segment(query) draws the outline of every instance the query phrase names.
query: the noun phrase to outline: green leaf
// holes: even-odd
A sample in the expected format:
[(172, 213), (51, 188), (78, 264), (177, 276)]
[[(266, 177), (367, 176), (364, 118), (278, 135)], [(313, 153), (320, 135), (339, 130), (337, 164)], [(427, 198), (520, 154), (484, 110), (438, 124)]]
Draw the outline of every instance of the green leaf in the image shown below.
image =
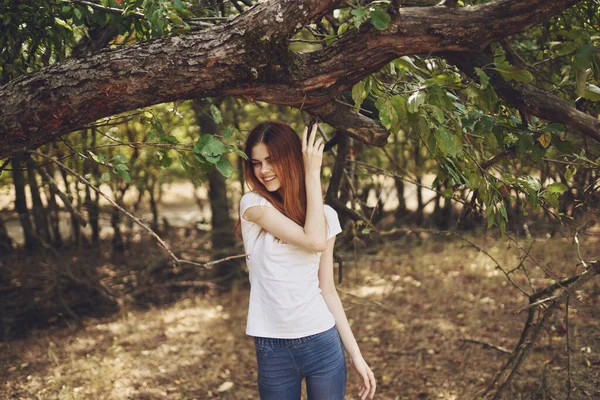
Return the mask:
[(337, 31), (337, 35), (341, 35), (343, 34), (347, 31), (349, 27), (348, 23), (345, 22), (338, 27)]
[(444, 112), (438, 107), (430, 104), (429, 106), (432, 112), (432, 114), (434, 118), (438, 123), (443, 124), (444, 122), (445, 117), (444, 116)]
[(101, 180), (105, 182), (108, 182), (110, 179), (110, 174), (108, 172), (104, 172), (101, 176)]
[(551, 193), (558, 193), (560, 194), (565, 192), (569, 190), (567, 186), (560, 182), (556, 182), (547, 186), (546, 190)]
[(161, 155), (159, 164), (161, 168), (167, 168), (171, 166), (173, 160), (172, 159), (168, 153), (168, 151), (164, 151), (160, 153), (162, 154)]
[(438, 146), (443, 155), (455, 156), (461, 152), (462, 148), (462, 144), (457, 136), (448, 131), (447, 129), (440, 125), (435, 131), (435, 135)]
[(365, 8), (359, 7), (360, 8), (353, 9), (350, 13), (354, 16), (353, 21), (354, 19), (354, 24), (356, 28), (359, 28), (362, 23), (365, 19), (367, 11)]
[(417, 90), (416, 92), (412, 93), (408, 100), (408, 111), (411, 113), (417, 113), (419, 109), (419, 107), (423, 105), (425, 103), (426, 97), (427, 96), (425, 91), (423, 90)]
[(584, 44), (578, 51), (575, 57), (574, 64), (575, 68), (584, 70), (588, 68), (591, 63), (595, 50), (591, 44)]
[(222, 116), (220, 111), (214, 104), (210, 106), (210, 109), (212, 117), (217, 124), (220, 124), (222, 121)]
[(504, 219), (500, 218), (498, 221), (499, 226), (500, 230), (502, 236), (504, 236), (506, 232), (506, 221)]
[[(585, 96), (586, 94), (587, 89), (590, 87), (586, 85), (586, 71), (583, 69), (579, 69), (577, 70), (576, 71), (576, 91), (578, 96)], [(594, 92), (592, 89), (592, 93), (589, 93), (593, 96)], [(591, 97), (590, 100), (594, 100)]]
[(489, 77), (481, 68), (475, 67), (475, 70), (479, 78), (481, 86), (481, 89), (486, 89), (489, 83)]
[(391, 18), (384, 10), (380, 9), (375, 9), (377, 10), (372, 11), (370, 17), (371, 17), (371, 21), (374, 27), (379, 30), (383, 30), (388, 28), (390, 21), (391, 23)]
[(127, 165), (123, 164), (117, 164), (115, 167), (116, 170), (121, 171), (128, 171), (129, 169), (129, 167)]
[(577, 50), (578, 47), (575, 41), (568, 41), (566, 42), (552, 42), (550, 46), (550, 49), (556, 51), (559, 56), (564, 56), (572, 53)]
[(491, 228), (494, 224), (495, 213), (494, 212), (493, 207), (489, 206), (486, 209), (486, 217), (488, 222), (487, 227), (487, 229)]
[(231, 146), (230, 149), (239, 156), (245, 159), (246, 160), (248, 160), (248, 157), (245, 152), (241, 150), (236, 146)]
[(600, 101), (600, 89), (598, 86), (591, 84), (588, 83), (586, 86), (582, 96), (590, 100), (595, 101)]
[(534, 140), (532, 136), (528, 132), (524, 132), (524, 133), (520, 135), (516, 145), (518, 153), (526, 153), (532, 151), (534, 144)]
[(223, 155), (216, 164), (216, 166), (220, 173), (224, 176), (228, 178), (232, 175), (233, 168), (227, 157)]
[(233, 129), (231, 126), (227, 126), (223, 131), (223, 135), (224, 137), (229, 139), (233, 137)]
[(366, 8), (360, 7), (352, 10), (351, 13), (352, 15), (358, 18), (361, 18), (365, 16), (367, 12)]
[(495, 70), (499, 71), (502, 76), (506, 79), (514, 80), (518, 82), (525, 83), (531, 83), (533, 80), (533, 75), (529, 71), (521, 69), (509, 64), (508, 62), (504, 62), (500, 63), (496, 63)]
[(356, 110), (358, 110), (362, 104), (362, 103), (367, 96), (367, 94), (365, 88), (365, 84), (364, 80), (363, 80), (354, 85), (352, 89), (352, 96), (355, 106)]
[(541, 184), (539, 180), (535, 178), (530, 176), (525, 176), (527, 177), (517, 179), (517, 181), (529, 191), (534, 191), (536, 192), (540, 190), (541, 186)]
[(388, 130), (393, 125), (397, 124), (398, 120), (398, 116), (396, 111), (387, 96), (381, 97), (375, 102), (376, 106), (379, 111), (379, 118), (383, 126), (385, 126)]
[(117, 169), (118, 173), (126, 182), (130, 182), (131, 180), (129, 172), (125, 170)]
[(227, 147), (220, 141), (210, 134), (203, 134), (193, 146), (193, 152), (207, 156), (217, 156), (227, 152)]
[(451, 198), (454, 192), (454, 190), (450, 187), (448, 188), (447, 188), (441, 193), (444, 198)]
[(119, 163), (126, 163), (128, 162), (128, 158), (126, 156), (118, 154), (118, 155), (113, 156), (112, 159), (113, 160)]
[(394, 65), (398, 68), (407, 71), (415, 70), (419, 70), (419, 69), (414, 63), (412, 59), (408, 56), (403, 56), (399, 58), (398, 58), (393, 61)]
[(541, 197), (547, 200), (554, 208), (558, 208), (559, 206), (559, 204), (558, 193), (546, 192), (544, 193), (543, 193)]

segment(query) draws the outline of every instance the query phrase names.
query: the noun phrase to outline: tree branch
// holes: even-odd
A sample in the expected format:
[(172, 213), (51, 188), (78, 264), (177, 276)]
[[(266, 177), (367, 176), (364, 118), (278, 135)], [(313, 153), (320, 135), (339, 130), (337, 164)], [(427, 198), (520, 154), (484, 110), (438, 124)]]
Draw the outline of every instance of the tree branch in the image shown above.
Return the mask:
[[(574, 105), (550, 93), (544, 91), (532, 85), (505, 80), (494, 70), (486, 69), (485, 71), (490, 78), (490, 82), (499, 96), (516, 108), (550, 121), (560, 123), (595, 140), (600, 142), (600, 120), (576, 109)], [(469, 76), (475, 76), (475, 67), (481, 68), (494, 62), (492, 57), (484, 53), (443, 53), (444, 57), (450, 62), (456, 65)]]
[[(448, 51), (480, 51), (492, 41), (522, 31), (582, 0), (498, 0), (483, 5), (455, 8), (448, 7), (398, 8), (387, 30), (380, 31), (367, 24), (348, 31), (338, 40), (321, 50), (306, 54), (295, 54), (289, 50), (287, 40), (298, 30), (338, 6), (341, 0), (271, 0), (258, 3), (230, 22), (220, 24), (205, 30), (181, 36), (165, 37), (116, 49), (104, 50), (85, 58), (68, 60), (16, 79), (0, 88), (0, 160), (23, 150), (34, 149), (62, 135), (82, 128), (100, 118), (159, 103), (196, 98), (234, 96), (310, 110), (325, 107), (323, 118), (341, 123), (325, 105), (341, 93), (401, 55)], [(385, 136), (378, 133), (368, 133), (367, 124), (356, 116), (356, 122), (364, 126), (354, 134), (367, 144), (381, 145)]]

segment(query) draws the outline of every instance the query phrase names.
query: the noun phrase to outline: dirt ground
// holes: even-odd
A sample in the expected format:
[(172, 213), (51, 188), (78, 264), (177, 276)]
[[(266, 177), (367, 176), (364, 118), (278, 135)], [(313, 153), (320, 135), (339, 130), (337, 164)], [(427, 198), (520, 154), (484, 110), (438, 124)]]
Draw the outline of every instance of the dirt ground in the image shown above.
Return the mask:
[[(344, 261), (344, 280), (338, 289), (348, 317), (363, 354), (375, 373), (378, 385), (375, 399), (466, 399), (479, 397), (508, 356), (499, 350), (465, 340), (470, 339), (512, 350), (517, 342), (525, 320), (527, 300), (506, 278), (489, 257), (463, 241), (432, 236), (410, 236), (367, 248), (348, 249), (340, 254)], [(104, 319), (84, 318), (82, 328), (74, 325), (33, 330), (24, 338), (0, 344), (0, 399), (258, 399), (256, 384), (256, 364), (252, 339), (244, 334), (249, 292), (244, 284), (225, 294), (197, 288), (178, 292), (174, 300), (156, 301), (146, 308), (126, 306), (120, 313)], [(571, 399), (600, 399), (600, 279), (596, 278), (571, 298), (569, 312)], [(565, 399), (568, 383), (565, 312), (565, 305), (550, 321), (504, 399)], [(570, 276), (579, 259), (571, 239), (543, 237), (535, 240), (530, 252), (542, 265), (558, 277)], [(517, 267), (524, 255), (509, 239), (488, 235), (470, 238), (507, 270)], [(161, 253), (155, 244), (140, 243), (129, 249), (128, 259), (143, 265)], [(530, 259), (524, 261), (536, 289), (552, 283)], [(581, 256), (588, 262), (597, 257), (598, 239), (581, 237)], [(97, 268), (106, 271), (121, 268), (108, 254), (93, 255)], [(347, 399), (358, 399), (358, 376), (349, 368)], [(518, 284), (528, 288), (528, 279), (517, 270), (512, 275)], [(187, 250), (192, 256), (203, 249), (197, 245)], [(528, 248), (533, 239), (522, 239), (521, 245)], [(185, 244), (183, 239), (172, 236), (171, 241)]]

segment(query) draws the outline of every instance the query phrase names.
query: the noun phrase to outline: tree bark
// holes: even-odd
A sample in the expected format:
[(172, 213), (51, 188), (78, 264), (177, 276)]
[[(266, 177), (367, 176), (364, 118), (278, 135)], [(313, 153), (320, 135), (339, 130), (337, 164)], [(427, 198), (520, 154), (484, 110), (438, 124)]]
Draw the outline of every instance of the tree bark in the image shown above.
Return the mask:
[[(236, 96), (299, 108), (321, 116), (322, 120), (366, 143), (381, 146), (386, 145), (388, 133), (381, 125), (331, 101), (339, 94), (400, 55), (449, 51), (481, 51), (491, 42), (522, 31), (583, 0), (500, 0), (472, 7), (430, 7), (400, 8), (394, 11), (389, 29), (380, 31), (365, 23), (360, 30), (350, 29), (336, 41), (321, 50), (306, 54), (297, 54), (289, 51), (287, 39), (303, 26), (316, 20), (339, 4), (342, 0), (272, 0), (259, 3), (232, 21), (207, 30), (181, 36), (165, 37), (113, 50), (105, 50), (85, 58), (68, 60), (13, 80), (0, 88), (0, 159), (24, 150), (33, 149), (62, 135), (84, 127), (101, 118), (149, 105), (185, 99), (226, 96)], [(546, 96), (535, 91), (534, 96)]]

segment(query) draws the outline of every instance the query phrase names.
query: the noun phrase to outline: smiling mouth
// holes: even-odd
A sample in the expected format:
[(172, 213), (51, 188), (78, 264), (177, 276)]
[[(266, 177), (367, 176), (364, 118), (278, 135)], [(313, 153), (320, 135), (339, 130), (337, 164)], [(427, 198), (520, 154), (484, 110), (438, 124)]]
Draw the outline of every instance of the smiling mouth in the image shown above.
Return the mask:
[(271, 182), (275, 180), (276, 178), (276, 176), (272, 176), (274, 177), (264, 178), (263, 179), (264, 181), (268, 183), (269, 182)]

